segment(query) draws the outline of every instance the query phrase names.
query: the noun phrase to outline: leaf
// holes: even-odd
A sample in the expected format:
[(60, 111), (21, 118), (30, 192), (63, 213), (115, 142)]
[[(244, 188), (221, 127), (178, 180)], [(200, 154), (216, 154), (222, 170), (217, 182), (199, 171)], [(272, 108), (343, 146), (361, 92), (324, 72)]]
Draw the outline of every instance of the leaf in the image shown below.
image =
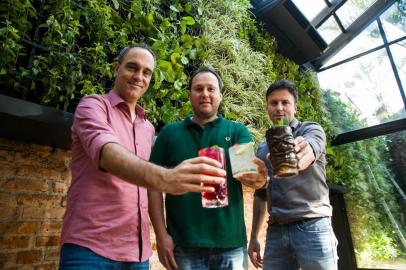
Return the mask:
[(112, 0), (113, 4), (115, 9), (118, 10), (120, 6), (118, 0)]
[(195, 21), (193, 17), (189, 16), (185, 16), (184, 18), (183, 16), (181, 22), (186, 25), (194, 25), (195, 23)]
[(185, 11), (188, 13), (190, 13), (192, 9), (192, 7), (190, 3), (188, 1), (185, 6)]
[(225, 114), (225, 117), (228, 119), (234, 120), (238, 119), (238, 115), (233, 112), (229, 112)]
[(179, 11), (174, 5), (170, 5), (170, 10), (175, 11), (173, 12), (179, 13)]
[(185, 65), (187, 65), (189, 62), (188, 58), (183, 55), (181, 57), (181, 63)]

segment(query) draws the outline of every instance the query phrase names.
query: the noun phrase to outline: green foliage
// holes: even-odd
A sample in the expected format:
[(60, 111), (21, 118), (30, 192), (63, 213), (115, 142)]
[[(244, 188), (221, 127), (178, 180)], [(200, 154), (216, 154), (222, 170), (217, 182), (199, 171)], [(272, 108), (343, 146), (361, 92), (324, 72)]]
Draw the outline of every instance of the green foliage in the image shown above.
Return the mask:
[[(384, 162), (389, 160), (386, 137), (379, 137), (327, 149), (327, 157), (328, 161), (327, 172), (329, 181), (348, 187), (348, 191), (345, 195), (349, 221), (359, 262), (366, 264), (374, 259), (384, 259), (393, 258), (401, 254), (401, 250), (397, 245), (398, 239), (394, 228), (384, 207), (385, 203), (395, 217), (400, 217), (400, 210), (394, 196), (395, 192), (388, 178), (388, 165)], [(326, 106), (330, 129), (330, 134), (335, 135), (349, 129), (356, 129), (367, 124), (359, 120), (357, 114), (338, 98), (338, 94), (330, 91), (324, 91), (323, 96)]]
[(274, 122), (272, 124), (273, 127), (284, 126), (288, 125), (289, 123), (288, 119), (286, 118), (282, 119), (281, 119)]
[[(7, 41), (2, 44), (0, 55), (3, 60), (0, 65), (0, 81), (3, 89), (13, 89), (15, 97), (17, 92), (24, 93), (29, 92), (35, 101), (61, 109), (73, 111), (79, 99), (84, 95), (103, 92), (112, 87), (113, 77), (114, 59), (121, 49), (130, 44), (141, 42), (147, 43), (157, 53), (158, 63), (150, 89), (141, 102), (149, 112), (150, 119), (155, 123), (160, 121), (169, 122), (180, 118), (190, 111), (190, 106), (187, 101), (188, 93), (185, 89), (187, 82), (187, 70), (198, 65), (206, 53), (204, 49), (205, 41), (200, 37), (202, 16), (200, 11), (196, 10), (188, 2), (174, 1), (170, 4), (165, 1), (114, 1), (110, 4), (105, 1), (96, 0), (88, 1), (47, 1), (37, 10), (33, 9), (30, 1), (25, 1), (18, 5), (13, 1), (1, 4), (0, 8), (5, 14), (1, 24), (1, 39)], [(35, 29), (30, 29), (29, 18), (34, 17), (39, 11), (45, 18), (36, 25)], [(21, 41), (25, 35), (27, 40), (32, 40), (37, 31), (41, 32), (41, 38), (36, 38), (34, 47)], [(17, 12), (25, 9), (25, 17)], [(29, 57), (29, 64), (25, 63)]]
[[(11, 0), (0, 2), (0, 83), (2, 93), (26, 97), (31, 100), (72, 112), (82, 95), (104, 92), (112, 87), (114, 79), (114, 59), (122, 48), (132, 43), (145, 42), (156, 52), (158, 62), (150, 87), (141, 102), (148, 112), (148, 117), (154, 124), (171, 122), (182, 118), (192, 111), (186, 87), (189, 73), (200, 66), (210, 64), (218, 71), (224, 81), (225, 89), (220, 110), (226, 118), (238, 121), (248, 126), (257, 142), (262, 140), (271, 123), (266, 113), (265, 92), (271, 83), (279, 79), (291, 80), (297, 85), (299, 93), (297, 118), (318, 122), (323, 126), (329, 139), (342, 132), (366, 126), (334, 93), (321, 91), (314, 73), (302, 70), (292, 61), (276, 53), (276, 42), (257, 23), (249, 10), (251, 6), (249, 0), (172, 1), (146, 0), (125, 1), (77, 0), (45, 1)], [(369, 140), (327, 149), (328, 166), (327, 173), (329, 181), (346, 186), (350, 190), (346, 195), (353, 234), (359, 256), (371, 258), (387, 258), (396, 256), (395, 235), (378, 198), (384, 198), (393, 211), (399, 211), (389, 195), (392, 191), (386, 180), (386, 167), (381, 160), (388, 160), (386, 145), (383, 138)], [(372, 174), (376, 182), (370, 181)]]

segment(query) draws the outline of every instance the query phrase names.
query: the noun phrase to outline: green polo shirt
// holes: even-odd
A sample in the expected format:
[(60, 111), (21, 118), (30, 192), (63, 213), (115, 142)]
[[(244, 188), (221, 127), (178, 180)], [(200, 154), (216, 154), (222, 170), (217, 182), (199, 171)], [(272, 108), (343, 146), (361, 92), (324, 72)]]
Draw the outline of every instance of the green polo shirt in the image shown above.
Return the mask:
[(166, 167), (174, 167), (186, 159), (197, 157), (199, 149), (215, 145), (224, 148), (226, 155), (226, 163), (229, 206), (222, 208), (202, 208), (201, 193), (189, 193), (182, 195), (173, 195), (167, 194), (165, 200), (167, 228), (175, 243), (180, 246), (187, 247), (232, 248), (245, 246), (247, 242), (243, 208), (243, 196), (241, 183), (233, 178), (228, 153), (228, 147), (238, 143), (246, 143), (252, 140), (250, 132), (244, 125), (227, 120), (220, 116), (212, 122), (206, 124), (203, 128), (191, 120), (189, 115), (185, 120), (167, 125), (160, 131), (153, 148), (150, 161)]

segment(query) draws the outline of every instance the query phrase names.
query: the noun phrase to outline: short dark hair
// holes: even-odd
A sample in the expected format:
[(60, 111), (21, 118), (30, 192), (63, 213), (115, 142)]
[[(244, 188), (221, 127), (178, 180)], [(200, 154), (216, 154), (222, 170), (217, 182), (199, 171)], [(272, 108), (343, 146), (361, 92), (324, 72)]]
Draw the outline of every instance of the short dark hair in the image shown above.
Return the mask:
[(278, 90), (286, 89), (294, 98), (295, 103), (297, 103), (298, 99), (298, 92), (295, 85), (291, 82), (287, 80), (279, 80), (270, 85), (266, 93), (266, 100), (267, 100), (270, 94), (275, 91)]
[(199, 67), (196, 71), (194, 71), (190, 77), (188, 85), (188, 89), (191, 90), (192, 86), (192, 82), (195, 76), (196, 76), (200, 73), (204, 73), (206, 72), (211, 73), (217, 78), (220, 92), (222, 92), (224, 86), (219, 74), (210, 66)]
[(117, 57), (117, 62), (121, 64), (123, 60), (123, 59), (130, 49), (135, 48), (139, 48), (147, 50), (153, 57), (154, 61), (154, 68), (156, 67), (157, 63), (156, 56), (154, 52), (149, 48), (147, 44), (143, 43), (135, 43), (137, 44), (129, 45), (122, 49)]

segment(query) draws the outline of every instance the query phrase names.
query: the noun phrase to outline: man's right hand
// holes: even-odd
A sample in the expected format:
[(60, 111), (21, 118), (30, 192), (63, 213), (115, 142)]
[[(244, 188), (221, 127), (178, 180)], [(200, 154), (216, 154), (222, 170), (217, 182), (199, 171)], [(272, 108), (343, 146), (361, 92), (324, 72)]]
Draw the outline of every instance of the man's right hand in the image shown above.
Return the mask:
[(249, 243), (248, 252), (250, 259), (255, 268), (263, 268), (263, 260), (260, 253), (261, 251), (260, 243), (259, 243), (257, 239), (251, 239)]
[(167, 233), (165, 233), (165, 235), (160, 237), (159, 240), (157, 237), (157, 246), (158, 256), (159, 260), (163, 266), (167, 269), (171, 270), (175, 270), (178, 269), (174, 255), (173, 250), (174, 252), (175, 245), (171, 236)]
[(174, 168), (172, 169), (168, 169), (164, 175), (163, 180), (163, 192), (177, 195), (189, 192), (214, 192), (214, 188), (201, 185), (202, 183), (207, 184), (223, 184), (226, 176), (226, 171), (222, 169), (222, 164), (215, 160), (207, 157), (195, 157), (197, 158), (187, 159)]

